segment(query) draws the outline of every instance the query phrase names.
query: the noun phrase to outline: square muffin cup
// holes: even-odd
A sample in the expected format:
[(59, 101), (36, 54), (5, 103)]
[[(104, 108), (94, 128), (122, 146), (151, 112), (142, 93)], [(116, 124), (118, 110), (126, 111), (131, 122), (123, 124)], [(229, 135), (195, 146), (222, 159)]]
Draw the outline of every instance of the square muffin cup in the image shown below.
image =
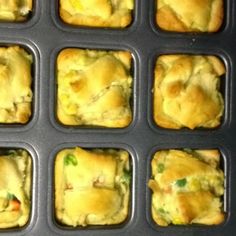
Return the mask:
[[(84, 2), (74, 1), (70, 1), (58, 0), (59, 6), (59, 15), (61, 20), (65, 23), (79, 27), (104, 27), (108, 28), (110, 27), (119, 28), (123, 28), (127, 27), (131, 24), (132, 20), (132, 13), (134, 6), (134, 0), (124, 0), (113, 2), (107, 2), (106, 0), (94, 1), (89, 2), (89, 1)], [(126, 1), (125, 8), (120, 7), (120, 4)], [(98, 5), (94, 8), (91, 7), (96, 4)], [(124, 10), (129, 11), (124, 13)]]
[[(102, 143), (95, 145), (91, 145), (83, 143), (80, 144), (76, 143), (63, 143), (55, 148), (52, 152), (50, 156), (50, 163), (54, 166), (52, 171), (50, 167), (48, 170), (50, 172), (49, 175), (51, 178), (49, 182), (50, 185), (53, 186), (49, 194), (50, 202), (48, 210), (49, 212), (48, 216), (50, 217), (48, 220), (51, 228), (56, 232), (64, 231), (69, 234), (75, 232), (90, 230), (95, 231), (93, 230), (98, 230), (101, 232), (104, 230), (115, 230), (119, 232), (119, 230), (124, 230), (129, 225), (131, 220), (134, 216), (134, 208), (133, 203), (134, 205), (135, 189), (135, 183), (136, 163), (137, 165), (136, 158), (134, 152), (131, 147), (121, 144), (117, 144), (115, 145), (107, 143), (106, 144)], [(125, 219), (120, 223), (108, 224), (89, 224), (85, 226), (79, 225), (74, 226), (65, 224), (59, 221), (56, 216), (55, 205), (55, 192), (56, 188), (55, 183), (55, 177), (56, 171), (55, 166), (58, 155), (65, 150), (71, 150), (69, 151), (75, 150), (76, 147), (78, 147), (85, 151), (93, 152), (95, 150), (99, 150), (106, 151), (110, 150), (119, 151), (124, 151), (128, 153), (129, 157), (129, 165), (130, 169), (131, 177), (129, 181), (129, 189), (128, 210), (127, 215)], [(69, 165), (73, 162), (67, 163), (65, 162), (64, 164)], [(52, 221), (53, 224), (50, 223)]]
[[(54, 88), (54, 91), (50, 90), (53, 95), (49, 96), (54, 99), (50, 101), (52, 105), (51, 104), (50, 109), (51, 114), (50, 116), (52, 124), (65, 132), (69, 131), (70, 132), (73, 128), (73, 131), (87, 132), (86, 130), (97, 132), (113, 132), (126, 132), (131, 129), (132, 129), (135, 124), (137, 120), (136, 113), (137, 115), (137, 110), (136, 106), (137, 102), (136, 98), (137, 80), (137, 73), (136, 69), (138, 61), (136, 57), (136, 53), (131, 49), (122, 47), (120, 48), (108, 48), (101, 45), (93, 48), (89, 44), (86, 48), (84, 45), (80, 47), (79, 45), (72, 44), (67, 46), (62, 46), (55, 50), (53, 54), (52, 53), (51, 69), (54, 73), (54, 83), (51, 83), (51, 87)], [(122, 127), (112, 127), (99, 125), (87, 124), (63, 124), (58, 117), (58, 86), (57, 81), (58, 77), (57, 66), (58, 68), (57, 62), (59, 54), (69, 49), (75, 50), (86, 52), (90, 52), (109, 53), (112, 55), (114, 53), (129, 53), (131, 57), (129, 75), (132, 79), (131, 84), (131, 90), (129, 102), (130, 109), (131, 115), (131, 121), (126, 125)], [(54, 117), (54, 119), (51, 118)]]
[[(170, 31), (181, 32), (217, 32), (221, 26), (223, 21), (223, 17), (224, 7), (223, 0), (218, 0), (213, 2), (201, 1), (202, 2), (192, 1), (187, 7), (186, 4), (190, 2), (186, 2), (182, 5), (176, 5), (177, 2), (171, 1), (167, 3), (161, 0), (156, 0), (156, 22), (159, 27), (164, 30)], [(202, 19), (209, 18), (210, 14), (210, 18), (206, 25), (206, 22)], [(203, 11), (210, 8), (210, 13)], [(164, 17), (165, 21), (162, 20)], [(196, 16), (201, 15), (198, 17)]]
[(57, 0), (52, 2), (51, 7), (53, 12), (52, 17), (53, 15), (53, 20), (57, 27), (61, 28), (62, 30), (77, 31), (98, 31), (106, 32), (113, 31), (119, 33), (126, 33), (131, 30), (131, 28), (135, 27), (136, 23), (138, 20), (137, 14), (139, 2), (136, 0), (132, 0), (134, 1), (133, 6), (133, 10), (131, 10), (130, 15), (131, 18), (129, 23), (125, 26), (124, 27), (120, 27), (116, 26), (117, 27), (107, 26), (92, 26), (86, 25), (72, 24), (63, 20), (60, 14), (60, 1), (62, 0)]
[(38, 76), (39, 68), (39, 57), (38, 52), (34, 45), (27, 41), (23, 41), (19, 42), (18, 40), (14, 41), (11, 39), (7, 40), (5, 40), (1, 42), (0, 43), (0, 47), (6, 48), (11, 47), (18, 47), (22, 49), (32, 57), (32, 61), (30, 70), (31, 74), (31, 89), (32, 93), (31, 110), (31, 114), (27, 122), (23, 123), (16, 122), (10, 123), (0, 123), (0, 129), (3, 128), (3, 129), (15, 131), (20, 129), (21, 130), (25, 130), (31, 127), (36, 121), (38, 115), (38, 111), (37, 107), (38, 103), (38, 97), (37, 99), (38, 93), (38, 86), (39, 74)]
[[(37, 201), (36, 192), (38, 191), (37, 184), (36, 176), (38, 175), (38, 171), (36, 168), (38, 164), (37, 157), (37, 156), (33, 148), (29, 145), (25, 143), (14, 142), (10, 142), (6, 143), (1, 141), (0, 146), (0, 151), (1, 155), (8, 155), (11, 156), (12, 154), (14, 159), (15, 152), (21, 151), (26, 152), (30, 161), (29, 167), (30, 171), (28, 174), (30, 175), (30, 183), (29, 187), (30, 197), (30, 207), (28, 217), (28, 219), (26, 223), (20, 227), (19, 226), (15, 227), (3, 228), (0, 229), (0, 233), (12, 233), (15, 235), (22, 235), (22, 233), (26, 234), (31, 231), (36, 222), (37, 210), (36, 205)], [(22, 167), (17, 167), (20, 168)], [(10, 172), (9, 175), (10, 177)]]
[(150, 18), (150, 23), (154, 31), (161, 34), (173, 35), (174, 34), (184, 35), (187, 37), (193, 35), (197, 35), (202, 36), (207, 35), (207, 37), (214, 36), (217, 34), (221, 34), (223, 33), (231, 27), (232, 27), (231, 17), (232, 11), (232, 2), (228, 0), (222, 0), (223, 2), (223, 17), (221, 21), (220, 25), (217, 30), (211, 32), (205, 31), (198, 31), (194, 30), (190, 31), (184, 31), (172, 30), (170, 29), (168, 30), (161, 27), (159, 25), (157, 22), (157, 10), (158, 4), (157, 2), (161, 0), (152, 0), (151, 2), (151, 6), (150, 13), (151, 11)]
[[(179, 147), (175, 146), (171, 147), (164, 145), (159, 146), (152, 149), (148, 158), (149, 165), (147, 171), (147, 181), (146, 204), (146, 214), (147, 220), (151, 227), (152, 227), (158, 231), (165, 232), (174, 232), (178, 231), (199, 232), (199, 233), (203, 230), (213, 231), (217, 231), (224, 227), (224, 226), (229, 220), (231, 212), (230, 211), (230, 207), (229, 186), (231, 181), (229, 177), (230, 173), (229, 164), (229, 155), (228, 150), (221, 146), (216, 147), (214, 146), (210, 147), (196, 144), (194, 147)], [(151, 163), (155, 154), (161, 151), (167, 151), (172, 150), (183, 151), (187, 150), (191, 151), (198, 150), (202, 151), (207, 150), (214, 150), (218, 151), (220, 155), (219, 164), (219, 169), (223, 171), (224, 177), (224, 194), (219, 198), (222, 204), (222, 211), (224, 214), (224, 219), (221, 223), (217, 224), (207, 225), (209, 224), (200, 224), (202, 223), (197, 224), (193, 223), (194, 224), (175, 224), (171, 223), (166, 226), (162, 226), (156, 223), (153, 218), (152, 211), (152, 200), (153, 192), (148, 185), (148, 183), (153, 177)]]
[[(229, 102), (230, 104), (229, 98), (229, 94), (232, 92), (230, 86), (231, 81), (230, 79), (232, 75), (231, 65), (229, 55), (225, 54), (223, 51), (221, 52), (213, 50), (209, 50), (210, 53), (196, 53), (196, 51), (190, 51), (185, 49), (181, 52), (174, 50), (168, 50), (164, 49), (166, 50), (158, 51), (155, 55), (154, 53), (150, 56), (149, 73), (152, 79), (151, 78), (149, 86), (148, 103), (149, 101), (148, 110), (148, 120), (151, 127), (157, 131), (179, 133), (177, 132), (192, 134), (190, 133), (218, 132), (222, 129), (228, 126), (231, 118), (230, 111)], [(220, 86), (218, 91), (221, 93), (223, 100), (223, 107), (224, 105), (223, 113), (220, 119), (220, 124), (215, 127), (196, 127), (192, 129), (185, 126), (178, 128), (171, 128), (163, 127), (156, 123), (154, 116), (154, 94), (155, 72), (156, 64), (159, 58), (163, 56), (173, 56), (171, 55), (182, 56), (201, 56), (205, 57), (209, 56), (213, 56), (217, 58), (221, 61), (225, 68), (225, 74), (219, 77), (219, 82)], [(156, 115), (158, 112), (158, 108), (156, 105)]]
[(130, 124), (132, 117), (130, 106), (130, 99), (132, 92), (132, 87), (133, 79), (130, 73), (131, 63), (131, 55), (129, 52), (121, 51), (108, 51), (92, 50), (73, 48), (62, 49), (57, 58), (57, 119), (64, 125), (81, 126), (98, 126), (110, 128), (125, 128)]
[[(0, 20), (0, 29), (1, 27), (6, 28), (13, 28), (17, 29), (26, 28), (33, 26), (39, 20), (41, 12), (41, 2), (36, 0), (32, 0), (32, 8), (29, 12), (24, 20), (17, 21), (5, 20)], [(16, 0), (14, 1), (19, 1), (17, 0)]]
[(225, 76), (226, 72), (225, 66), (219, 58), (211, 55), (207, 55), (171, 54), (166, 55), (162, 55), (157, 58), (154, 74), (153, 97), (153, 110), (155, 123), (162, 128), (173, 129), (180, 129), (186, 127), (192, 130), (196, 128), (204, 128), (213, 129), (219, 126), (221, 122), (223, 114), (225, 102), (220, 91), (222, 81)]

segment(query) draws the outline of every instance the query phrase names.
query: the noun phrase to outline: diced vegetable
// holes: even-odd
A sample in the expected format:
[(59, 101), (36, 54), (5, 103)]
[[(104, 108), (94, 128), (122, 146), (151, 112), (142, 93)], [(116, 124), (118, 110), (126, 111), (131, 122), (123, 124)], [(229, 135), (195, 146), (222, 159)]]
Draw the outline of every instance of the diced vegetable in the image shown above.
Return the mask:
[(179, 187), (184, 187), (185, 186), (187, 182), (186, 178), (182, 178), (184, 179), (180, 179), (176, 181), (176, 185)]
[(163, 214), (165, 213), (165, 210), (163, 208), (159, 208), (157, 209), (158, 213)]
[(17, 199), (15, 200), (10, 201), (10, 204), (13, 211), (18, 211), (20, 208), (20, 203)]
[(16, 199), (15, 195), (8, 192), (7, 194), (7, 198), (9, 201), (14, 200)]
[(76, 157), (72, 154), (69, 154), (65, 156), (64, 159), (64, 163), (67, 167), (67, 165), (71, 165), (76, 166), (78, 164), (77, 161)]
[(131, 179), (131, 171), (125, 170), (124, 169), (124, 173), (122, 177), (121, 178), (121, 182), (123, 182), (129, 184)]
[(10, 206), (10, 209), (14, 211), (18, 211), (20, 208), (21, 203), (20, 202), (15, 195), (8, 192), (7, 195), (7, 200), (9, 201), (8, 206), (9, 208)]
[(163, 172), (165, 168), (164, 164), (163, 163), (159, 163), (157, 166), (157, 172), (159, 173), (163, 173)]

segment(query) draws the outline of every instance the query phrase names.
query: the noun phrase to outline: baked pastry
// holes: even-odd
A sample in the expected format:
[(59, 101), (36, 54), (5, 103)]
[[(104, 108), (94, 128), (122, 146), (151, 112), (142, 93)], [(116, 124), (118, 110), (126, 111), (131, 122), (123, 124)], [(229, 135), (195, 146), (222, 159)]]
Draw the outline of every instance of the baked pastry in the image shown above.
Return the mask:
[(32, 9), (32, 0), (0, 0), (0, 21), (22, 21), (27, 19), (28, 15)]
[(183, 150), (161, 150), (155, 154), (151, 164), (152, 166), (152, 179), (150, 179), (148, 185), (153, 192), (152, 197), (152, 216), (154, 221), (161, 226), (167, 226), (170, 224), (180, 225), (193, 224), (200, 224), (211, 225), (223, 223), (224, 215), (222, 208), (222, 197), (224, 193), (224, 176), (223, 171), (219, 169), (220, 155), (217, 150)]
[(31, 205), (30, 200), (31, 202), (31, 159), (28, 153), (24, 150), (11, 150), (7, 153), (0, 155), (0, 228), (22, 227), (26, 224), (29, 218)]
[(31, 70), (32, 56), (27, 53), (24, 49), (17, 46), (13, 46), (9, 47), (0, 47), (0, 123), (26, 123), (29, 119), (31, 115), (31, 104), (32, 100), (31, 81)]
[(169, 31), (184, 32), (217, 32), (222, 24), (224, 12), (223, 7), (223, 0), (216, 0), (212, 1), (206, 0), (180, 0), (182, 1), (176, 0), (157, 0), (157, 6), (156, 21), (158, 25), (161, 29)]
[(108, 150), (96, 149), (88, 151), (77, 147), (73, 149), (65, 149), (59, 152), (56, 158), (55, 165), (55, 211), (57, 220), (61, 223), (70, 226), (103, 225), (118, 224), (122, 222), (127, 218), (129, 201), (130, 187), (130, 173), (129, 156), (127, 152), (122, 150), (106, 149)]
[(132, 11), (134, 7), (134, 0), (60, 0), (60, 15), (63, 21), (69, 24), (76, 25), (84, 26), (103, 27), (112, 27), (123, 28), (127, 26), (131, 23), (132, 19)]
[(132, 79), (130, 75), (131, 55), (129, 52), (121, 51), (101, 51), (77, 49), (64, 49), (59, 55), (57, 61), (57, 80), (58, 84), (57, 115), (60, 122), (66, 125), (93, 125), (111, 127), (123, 127), (128, 126), (132, 118), (130, 107), (130, 100)]
[(221, 94), (219, 90), (220, 84), (220, 76), (225, 75), (225, 68), (223, 63), (216, 56), (202, 56), (180, 55), (163, 55), (158, 58), (155, 69), (154, 94), (154, 121), (160, 126), (164, 128), (179, 129), (183, 127), (187, 127), (191, 129), (198, 127), (213, 128), (218, 126), (222, 117), (224, 108), (224, 102)]

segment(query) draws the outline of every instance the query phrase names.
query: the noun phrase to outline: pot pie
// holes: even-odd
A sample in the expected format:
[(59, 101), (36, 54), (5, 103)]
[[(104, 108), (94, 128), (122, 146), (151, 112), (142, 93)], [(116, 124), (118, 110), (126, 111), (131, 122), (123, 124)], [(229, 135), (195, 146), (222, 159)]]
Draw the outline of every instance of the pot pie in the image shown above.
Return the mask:
[(187, 127), (193, 129), (197, 127), (214, 128), (220, 124), (224, 109), (224, 102), (220, 91), (220, 76), (225, 75), (225, 67), (221, 60), (214, 56), (203, 56), (181, 55), (162, 55), (157, 60), (155, 69), (154, 90), (153, 88), (154, 96), (154, 119), (157, 125), (164, 128), (179, 129), (183, 127)]
[(223, 0), (161, 0), (157, 0), (157, 5), (156, 22), (158, 26), (162, 29), (167, 31), (186, 32), (214, 32), (218, 31), (222, 24), (224, 12), (223, 5)]
[(31, 115), (31, 107), (32, 97), (31, 84), (32, 80), (31, 76), (31, 72), (32, 56), (23, 49), (18, 46), (13, 46), (9, 47), (0, 47), (0, 123), (20, 123), (22, 124), (27, 123)]
[(11, 150), (4, 154), (0, 154), (0, 228), (22, 227), (28, 222), (31, 208), (31, 158), (28, 153), (24, 150), (18, 149), (20, 150)]
[(66, 125), (87, 125), (111, 127), (119, 128), (128, 126), (132, 119), (132, 115), (130, 107), (130, 102), (132, 79), (130, 74), (131, 60), (131, 55), (129, 52), (121, 51), (109, 51), (89, 50), (68, 48), (61, 51), (57, 60), (57, 81), (58, 85), (57, 100), (57, 115), (60, 122)]
[(78, 147), (74, 148), (61, 150), (57, 155), (55, 163), (55, 211), (57, 220), (63, 224), (76, 227), (76, 226), (97, 225), (108, 225), (121, 223), (127, 218), (129, 201), (131, 171), (129, 161), (129, 156), (127, 152), (122, 150), (106, 149), (99, 149), (85, 150)]
[(132, 19), (132, 11), (134, 7), (134, 0), (60, 0), (60, 5), (59, 9), (60, 11), (60, 16), (64, 22), (69, 24), (82, 26), (103, 27), (110, 27), (123, 28), (127, 26), (131, 23)]
[(9, 21), (13, 22), (22, 21), (26, 20), (30, 12), (31, 10), (32, 12), (32, 0), (0, 0), (0, 21)]
[(162, 150), (157, 152), (156, 152), (151, 163), (152, 169), (152, 178), (149, 180), (148, 185), (152, 191), (152, 203), (151, 208), (153, 220), (160, 226), (168, 226), (169, 224), (180, 225), (195, 224), (214, 225), (222, 223), (224, 219), (224, 214), (222, 210), (222, 202), (221, 200), (224, 193), (224, 176), (223, 171), (219, 168), (220, 156), (218, 150)]

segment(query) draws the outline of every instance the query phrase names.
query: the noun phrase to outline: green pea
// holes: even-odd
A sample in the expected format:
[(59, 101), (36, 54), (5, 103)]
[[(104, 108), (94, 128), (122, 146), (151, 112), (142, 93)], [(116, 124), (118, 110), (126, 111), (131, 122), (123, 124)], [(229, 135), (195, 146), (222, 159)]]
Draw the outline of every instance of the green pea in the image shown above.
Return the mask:
[(157, 210), (160, 214), (164, 214), (165, 212), (166, 211), (162, 208), (158, 208), (158, 210)]
[(64, 158), (64, 163), (66, 166), (72, 164), (70, 165), (76, 166), (78, 163), (76, 157), (72, 154), (67, 154)]
[(184, 179), (180, 179), (176, 181), (176, 185), (179, 187), (184, 187), (185, 186), (187, 182), (186, 178), (182, 178)]
[(165, 167), (163, 163), (159, 163), (157, 167), (157, 172), (159, 173), (163, 173), (163, 172), (165, 169)]

